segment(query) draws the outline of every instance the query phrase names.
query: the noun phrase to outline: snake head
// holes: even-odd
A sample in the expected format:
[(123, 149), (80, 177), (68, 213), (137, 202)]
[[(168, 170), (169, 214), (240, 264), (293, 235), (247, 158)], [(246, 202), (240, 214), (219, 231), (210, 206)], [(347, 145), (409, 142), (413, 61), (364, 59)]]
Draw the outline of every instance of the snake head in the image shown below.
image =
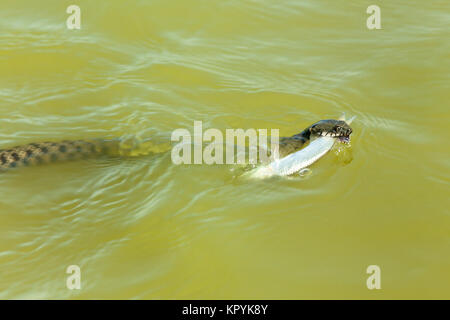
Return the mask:
[(309, 130), (312, 135), (319, 136), (327, 136), (332, 137), (339, 138), (340, 141), (344, 142), (348, 142), (350, 135), (352, 131), (351, 127), (343, 120), (336, 120), (330, 119), (328, 120), (322, 120), (310, 126)]

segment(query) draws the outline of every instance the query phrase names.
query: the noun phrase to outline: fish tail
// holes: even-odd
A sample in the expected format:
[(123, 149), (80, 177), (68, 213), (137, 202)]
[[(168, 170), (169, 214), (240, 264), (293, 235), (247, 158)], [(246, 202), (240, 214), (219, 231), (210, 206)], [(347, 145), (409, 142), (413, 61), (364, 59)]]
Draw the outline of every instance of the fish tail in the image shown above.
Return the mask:
[(339, 118), (339, 120), (343, 120), (344, 121), (348, 124), (350, 125), (356, 117), (356, 115), (348, 119), (346, 117), (345, 111)]

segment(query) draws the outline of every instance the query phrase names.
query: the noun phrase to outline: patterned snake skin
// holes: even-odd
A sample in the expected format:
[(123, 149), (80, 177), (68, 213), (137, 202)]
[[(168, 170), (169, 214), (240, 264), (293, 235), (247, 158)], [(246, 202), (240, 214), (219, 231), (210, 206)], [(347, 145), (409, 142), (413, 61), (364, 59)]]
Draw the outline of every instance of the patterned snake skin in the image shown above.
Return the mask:
[(103, 155), (119, 155), (119, 141), (111, 140), (94, 140), (90, 141), (77, 140), (73, 141), (51, 142), (33, 143), (21, 146), (17, 146), (6, 150), (0, 150), (0, 171), (12, 168), (49, 163), (57, 161), (63, 161), (81, 159)]

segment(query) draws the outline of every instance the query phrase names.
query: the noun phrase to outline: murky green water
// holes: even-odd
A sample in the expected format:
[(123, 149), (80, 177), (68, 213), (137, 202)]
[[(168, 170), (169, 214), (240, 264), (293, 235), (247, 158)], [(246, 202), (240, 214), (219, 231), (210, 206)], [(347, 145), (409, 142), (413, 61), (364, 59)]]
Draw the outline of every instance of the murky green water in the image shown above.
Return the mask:
[[(66, 29), (68, 1), (2, 1), (0, 5), (0, 148), (38, 141), (92, 138), (139, 137), (165, 143), (175, 128), (192, 128), (194, 120), (203, 121), (204, 128), (279, 128), (281, 136), (293, 135), (317, 120), (355, 114), (351, 147), (340, 153), (336, 149), (311, 167), (313, 173), (305, 178), (247, 181), (237, 178), (234, 166), (174, 165), (167, 151), (134, 158), (88, 160), (12, 171), (0, 175), (0, 298), (132, 298), (136, 299), (243, 298), (289, 299), (310, 298), (450, 298), (449, 128), (449, 5), (447, 1), (380, 1), (382, 30), (366, 29), (367, 9), (373, 2), (235, 0), (231, 1), (76, 1), (81, 9), (81, 30)], [(377, 264), (381, 269), (381, 290), (366, 289), (366, 267)], [(68, 290), (66, 284), (68, 265), (81, 267), (81, 290)]]

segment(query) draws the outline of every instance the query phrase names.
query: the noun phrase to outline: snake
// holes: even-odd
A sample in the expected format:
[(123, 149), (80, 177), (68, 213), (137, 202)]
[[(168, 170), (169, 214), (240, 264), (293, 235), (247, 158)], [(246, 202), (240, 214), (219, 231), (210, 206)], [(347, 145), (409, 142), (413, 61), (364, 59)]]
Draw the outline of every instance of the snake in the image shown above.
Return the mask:
[(352, 133), (352, 129), (348, 123), (344, 120), (326, 119), (328, 120), (321, 120), (309, 126), (301, 132), (290, 137), (286, 137), (280, 138), (279, 151), (280, 158), (282, 158), (301, 149), (312, 137), (327, 137), (336, 138), (343, 142), (348, 142)]
[[(47, 142), (31, 143), (0, 150), (0, 171), (3, 171), (20, 167), (38, 165), (63, 161), (83, 159), (102, 156), (106, 155), (111, 156), (118, 156), (123, 155), (120, 139), (112, 139), (108, 140), (96, 139), (90, 140), (66, 140), (58, 142)], [(279, 147), (279, 153), (282, 158), (299, 150), (314, 137), (330, 137), (339, 139), (342, 141), (348, 141), (349, 137), (352, 132), (352, 128), (345, 121), (341, 120), (328, 119), (326, 120), (321, 120), (307, 127), (299, 133), (289, 137), (280, 138)]]

